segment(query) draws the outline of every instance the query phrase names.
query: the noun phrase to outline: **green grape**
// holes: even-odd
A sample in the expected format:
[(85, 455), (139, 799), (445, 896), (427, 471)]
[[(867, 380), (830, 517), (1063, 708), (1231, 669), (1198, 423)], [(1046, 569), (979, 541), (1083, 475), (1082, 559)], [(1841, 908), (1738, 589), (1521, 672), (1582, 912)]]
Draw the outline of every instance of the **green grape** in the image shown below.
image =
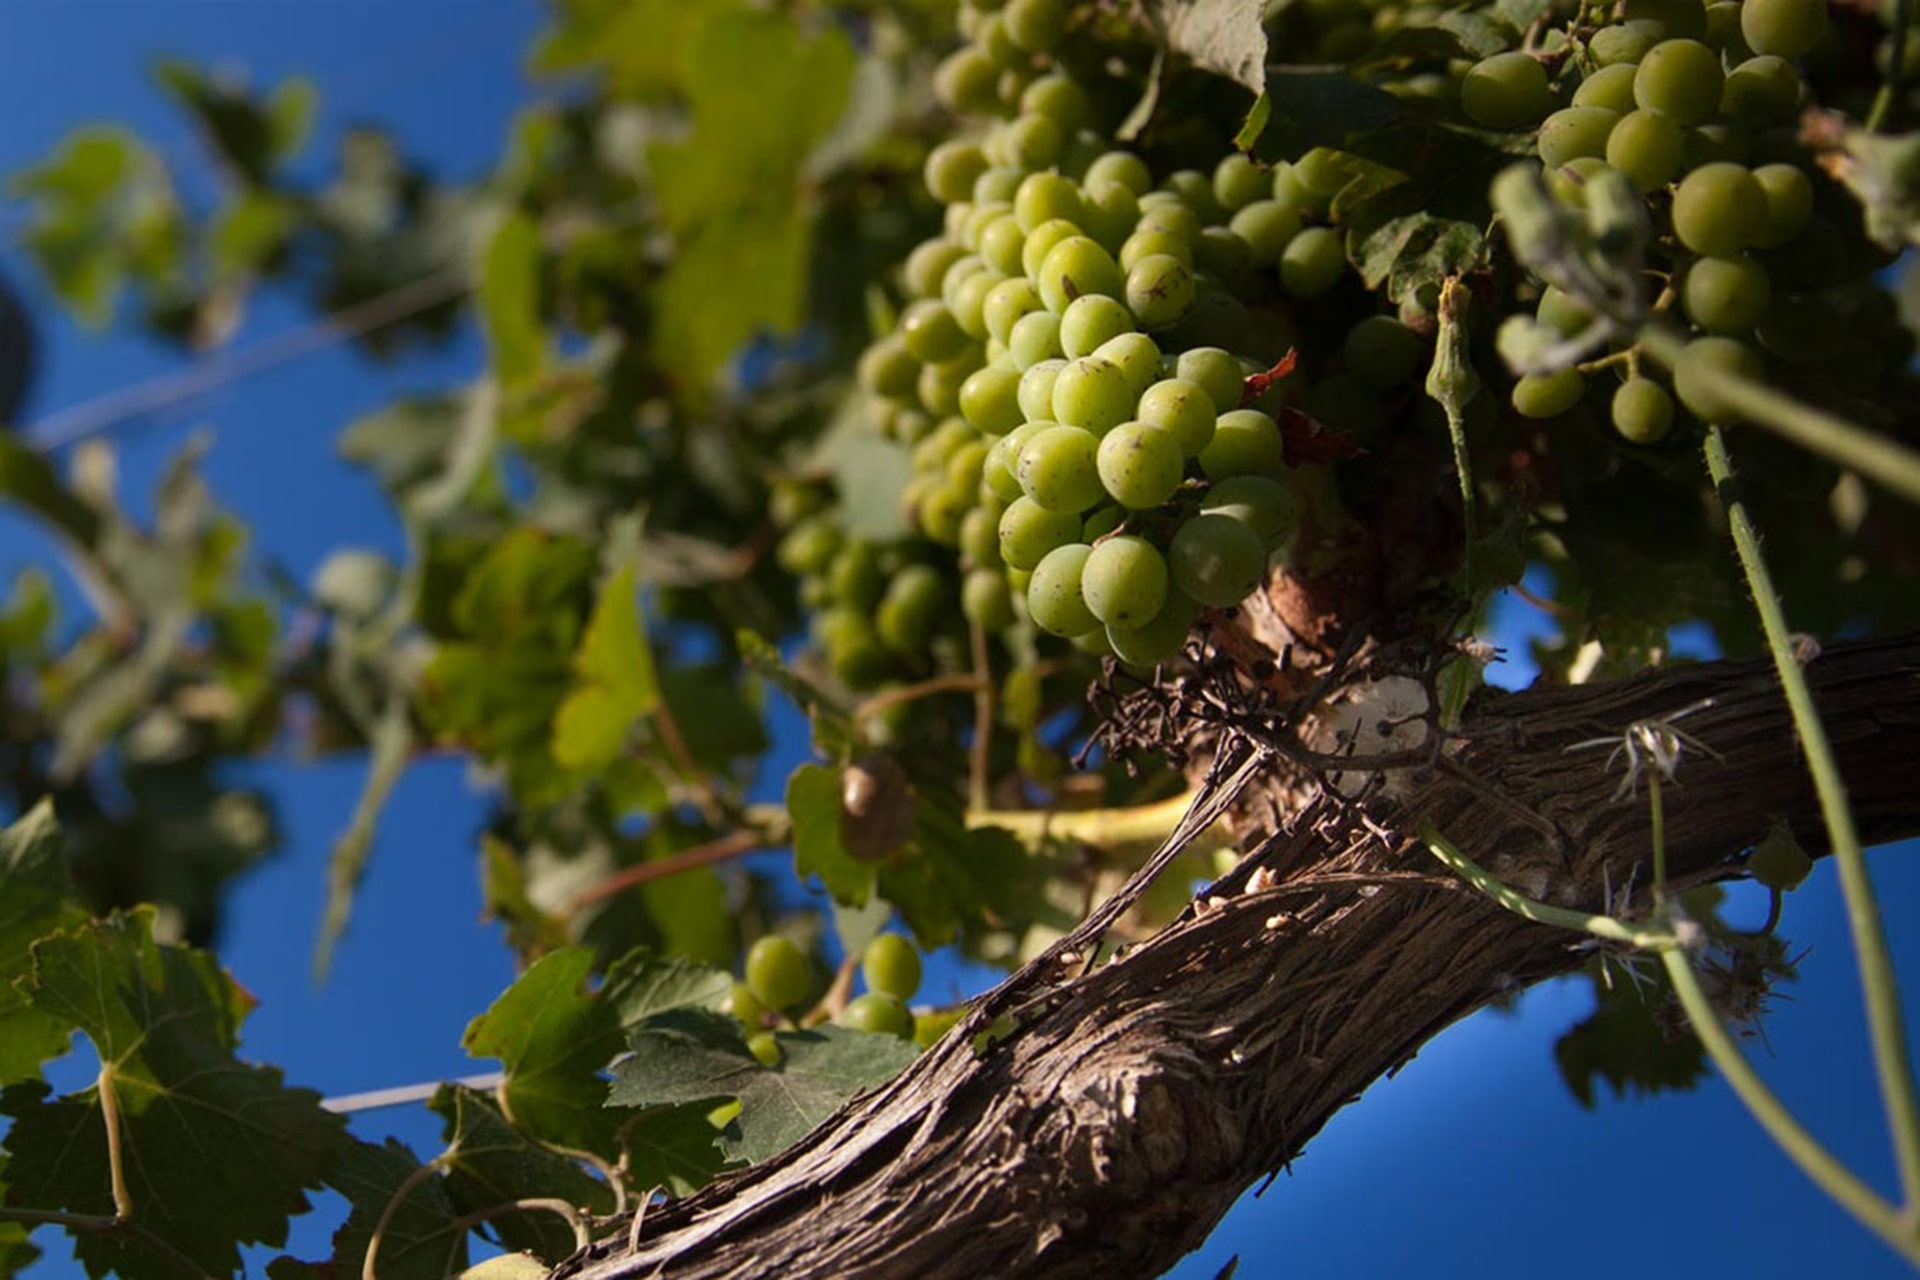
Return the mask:
[(1276, 166), (1273, 172), (1272, 198), (1277, 202), (1304, 215), (1324, 212), (1331, 198), (1324, 197), (1311, 190), (1300, 177), (1295, 165), (1284, 163)]
[(1726, 76), (1719, 106), (1721, 114), (1739, 119), (1757, 127), (1786, 124), (1799, 115), (1803, 86), (1799, 72), (1790, 62), (1778, 56), (1762, 55), (1750, 59), (1737, 66)]
[(989, 366), (972, 373), (962, 384), (959, 393), (959, 408), (965, 420), (977, 430), (990, 435), (1002, 435), (1019, 425), (1023, 421), (1018, 402), (1019, 373), (1013, 369)]
[(998, 568), (1002, 566), (998, 538), (998, 521), (1008, 503), (989, 490), (984, 492), (976, 485), (977, 503), (967, 511), (961, 522), (959, 541), (963, 562), (971, 566)]
[(999, 522), (1000, 552), (1006, 565), (1014, 569), (1032, 571), (1051, 550), (1079, 541), (1082, 523), (1077, 513), (1050, 511), (1023, 495), (1010, 503)]
[(919, 988), (922, 976), (922, 965), (918, 951), (908, 939), (896, 933), (880, 933), (869, 942), (862, 955), (862, 974), (869, 990), (889, 995), (901, 1001), (910, 1000)]
[(1117, 181), (1104, 180), (1088, 185), (1085, 199), (1086, 231), (1106, 249), (1117, 254), (1133, 232), (1139, 217), (1138, 201), (1131, 190)]
[(1014, 325), (1024, 316), (1041, 310), (1042, 306), (1038, 293), (1031, 282), (1021, 277), (1016, 276), (998, 282), (987, 292), (982, 305), (982, 313), (988, 336), (1001, 344), (1009, 344)]
[[(1191, 243), (1199, 236), (1205, 224), (1192, 208), (1180, 202), (1178, 197), (1166, 192), (1155, 192), (1141, 201), (1142, 212), (1138, 225), (1140, 229), (1162, 231)], [(1158, 201), (1149, 206), (1149, 201)]]
[(1191, 239), (1164, 228), (1145, 227), (1134, 230), (1120, 245), (1118, 261), (1123, 271), (1131, 272), (1143, 259), (1160, 256), (1172, 257), (1190, 267), (1194, 264), (1195, 245)]
[(1164, 189), (1175, 194), (1202, 224), (1223, 221), (1228, 213), (1215, 194), (1213, 183), (1208, 175), (1192, 169), (1183, 169), (1170, 174), (1162, 185)]
[(1550, 286), (1543, 291), (1538, 303), (1536, 317), (1540, 323), (1567, 337), (1575, 336), (1588, 328), (1594, 319), (1593, 312), (1583, 304), (1556, 287)]
[(1253, 262), (1252, 247), (1228, 226), (1208, 226), (1203, 229), (1195, 244), (1193, 265), (1199, 271), (1213, 276), (1231, 291), (1240, 291)]
[(1706, 34), (1707, 22), (1704, 3), (1700, 0), (1625, 0), (1622, 13), (1626, 22), (1637, 25), (1644, 24), (1646, 29), (1656, 32), (1659, 38), (1701, 38)]
[(1218, 480), (1208, 487), (1201, 504), (1204, 513), (1221, 515), (1238, 521), (1253, 531), (1267, 549), (1276, 550), (1292, 538), (1298, 527), (1298, 508), (1292, 492), (1284, 485), (1266, 476), (1247, 474)]
[(1634, 85), (1637, 69), (1636, 62), (1603, 66), (1583, 80), (1572, 96), (1572, 105), (1576, 107), (1598, 107), (1624, 114), (1635, 109)]
[(1123, 420), (1134, 416), (1132, 411), (1140, 396), (1157, 379), (1163, 357), (1160, 347), (1151, 336), (1136, 331), (1117, 335), (1103, 343), (1093, 352), (1093, 358), (1108, 362), (1119, 369), (1127, 387), (1128, 411)]
[(1060, 342), (1066, 357), (1076, 359), (1093, 354), (1102, 344), (1119, 335), (1134, 331), (1133, 318), (1126, 305), (1119, 300), (1103, 294), (1092, 294), (1075, 299), (1069, 304), (1060, 318)]
[(1678, 171), (1684, 155), (1684, 141), (1678, 125), (1666, 115), (1656, 111), (1637, 109), (1621, 117), (1608, 137), (1605, 159), (1608, 165), (1626, 175), (1640, 192), (1650, 192), (1666, 185)]
[(1049, 53), (1058, 45), (1066, 30), (1069, 13), (1068, 0), (1008, 0), (1003, 12), (1006, 32), (1015, 46), (1029, 53)]
[(961, 597), (963, 615), (972, 623), (989, 632), (1001, 632), (1012, 626), (1016, 619), (1010, 588), (1003, 572), (996, 568), (981, 567), (969, 570), (963, 579)]
[(1702, 257), (1687, 268), (1681, 295), (1684, 312), (1692, 322), (1708, 333), (1737, 334), (1750, 330), (1767, 309), (1771, 299), (1769, 280), (1763, 268), (1748, 257), (1720, 258)]
[(979, 253), (982, 238), (988, 227), (1001, 219), (1012, 215), (1011, 203), (1004, 200), (976, 200), (961, 224), (959, 239), (973, 252)]
[(986, 490), (1002, 501), (1009, 503), (1024, 494), (1015, 472), (1020, 451), (1026, 440), (1038, 431), (1054, 424), (1046, 420), (1031, 420), (1024, 422), (990, 445), (982, 470), (982, 483)]
[(1529, 375), (1521, 377), (1514, 385), (1511, 398), (1515, 410), (1525, 417), (1535, 419), (1554, 418), (1574, 407), (1583, 397), (1585, 386), (1584, 376), (1577, 370), (1572, 368), (1548, 375)]
[(1023, 371), (1019, 395), (1019, 402), (1023, 416), (1029, 421), (1052, 421), (1052, 394), (1060, 372), (1064, 370), (1067, 363), (1064, 359), (1050, 358), (1033, 365)]
[(828, 516), (816, 515), (795, 524), (783, 536), (776, 550), (776, 559), (781, 566), (796, 575), (809, 576), (824, 574), (842, 548), (842, 534)]
[(1139, 667), (1151, 667), (1170, 660), (1179, 654), (1199, 615), (1201, 605), (1178, 590), (1170, 587), (1160, 611), (1144, 624), (1133, 628), (1110, 626), (1105, 627), (1105, 635), (1115, 654), (1124, 661)]
[(1141, 536), (1119, 534), (1093, 547), (1082, 568), (1082, 591), (1086, 605), (1100, 622), (1123, 628), (1139, 627), (1152, 619), (1164, 606), (1168, 588), (1168, 565), (1157, 548)]
[(1097, 460), (1099, 437), (1075, 425), (1054, 425), (1032, 435), (1022, 446), (1014, 469), (1026, 497), (1045, 509), (1077, 515), (1090, 509), (1104, 497)]
[(1659, 35), (1644, 27), (1622, 25), (1603, 28), (1593, 34), (1588, 43), (1588, 47), (1597, 64), (1603, 68), (1619, 65), (1636, 66), (1657, 41)]
[(1096, 459), (1099, 479), (1107, 494), (1128, 509), (1142, 510), (1160, 506), (1169, 500), (1181, 484), (1185, 462), (1179, 445), (1169, 433), (1136, 421), (1116, 426), (1099, 441)]
[(1516, 130), (1530, 126), (1539, 121), (1553, 107), (1553, 97), (1545, 67), (1541, 62), (1525, 53), (1509, 52), (1494, 55), (1477, 63), (1467, 71), (1460, 84), (1461, 107), (1471, 120), (1489, 129)]
[(1109, 151), (1095, 160), (1089, 167), (1083, 181), (1088, 189), (1103, 181), (1115, 181), (1128, 188), (1137, 198), (1153, 189), (1152, 174), (1146, 163), (1134, 154), (1123, 151)]
[(1757, 54), (1778, 56), (1790, 60), (1800, 58), (1811, 50), (1825, 30), (1827, 22), (1827, 6), (1825, 0), (1745, 0), (1740, 9), (1741, 30), (1748, 46)]
[(984, 340), (988, 335), (984, 314), (985, 299), (993, 288), (1007, 280), (1002, 273), (990, 267), (965, 277), (953, 291), (949, 306), (955, 323), (966, 337), (976, 340)]
[(1227, 155), (1216, 167), (1212, 176), (1212, 190), (1217, 203), (1229, 213), (1240, 210), (1250, 203), (1268, 196), (1271, 188), (1271, 179), (1256, 162), (1238, 152)]
[(1008, 36), (1003, 17), (996, 13), (982, 13), (976, 21), (971, 36), (973, 43), (1003, 68), (1012, 68), (1029, 61)]
[(922, 243), (910, 253), (902, 269), (902, 280), (907, 292), (914, 298), (931, 298), (940, 295), (943, 277), (954, 262), (967, 254), (964, 246), (939, 236)]
[(1001, 136), (1009, 158), (1018, 167), (1029, 172), (1055, 165), (1066, 147), (1066, 134), (1052, 118), (1040, 115), (1019, 117), (1004, 126)]
[(1172, 581), (1178, 591), (1209, 607), (1222, 608), (1236, 605), (1255, 589), (1266, 574), (1267, 550), (1261, 538), (1248, 524), (1224, 514), (1202, 513), (1182, 523), (1174, 535), (1167, 554)]
[(1052, 172), (1031, 173), (1021, 182), (1014, 203), (1014, 212), (1022, 233), (1030, 233), (1044, 223), (1054, 219), (1062, 219), (1079, 226), (1084, 216), (1084, 204), (1079, 188), (1069, 179)]
[[(1310, 150), (1292, 166), (1292, 175), (1305, 192), (1321, 201), (1332, 200), (1353, 176), (1338, 150), (1325, 147), (1317, 147)], [(1276, 184), (1276, 198), (1282, 198)]]
[(904, 399), (914, 394), (921, 364), (907, 348), (903, 339), (896, 333), (879, 338), (862, 353), (855, 373), (860, 386), (871, 394), (892, 399)]
[(935, 70), (933, 81), (934, 92), (939, 101), (950, 110), (962, 114), (982, 114), (992, 111), (997, 104), (997, 84), (1001, 68), (988, 56), (974, 47), (968, 46), (958, 50), (943, 60)]
[(1746, 167), (1729, 163), (1708, 164), (1687, 174), (1676, 188), (1671, 213), (1674, 232), (1684, 246), (1703, 256), (1729, 257), (1746, 248), (1764, 227), (1767, 203), (1760, 187)]
[(968, 199), (976, 182), (989, 165), (982, 148), (969, 142), (947, 141), (936, 146), (929, 153), (923, 169), (923, 176), (930, 194), (944, 203), (954, 203)]
[(1302, 222), (1298, 211), (1270, 198), (1248, 202), (1234, 214), (1230, 223), (1230, 228), (1247, 242), (1253, 261), (1265, 265), (1275, 265), (1286, 246), (1301, 230)]
[(1075, 541), (1052, 549), (1035, 567), (1026, 589), (1027, 609), (1035, 624), (1048, 633), (1070, 638), (1096, 629), (1101, 623), (1090, 610), (1084, 596), (1084, 570), (1094, 548)]
[(1312, 298), (1326, 292), (1339, 278), (1346, 267), (1346, 257), (1340, 233), (1328, 227), (1311, 227), (1302, 231), (1289, 242), (1281, 256), (1279, 267), (1281, 283), (1286, 292), (1298, 298)]
[(1612, 168), (1605, 161), (1591, 157), (1580, 157), (1556, 168), (1546, 170), (1544, 176), (1550, 195), (1562, 204), (1571, 208), (1582, 209), (1587, 205), (1589, 185)]
[(939, 572), (928, 565), (916, 564), (903, 567), (891, 581), (876, 612), (875, 626), (881, 642), (893, 652), (909, 656), (922, 654), (940, 621), (947, 599), (947, 589)]
[(1551, 113), (1542, 124), (1537, 139), (1538, 154), (1543, 163), (1550, 167), (1557, 167), (1583, 157), (1603, 158), (1611, 132), (1620, 118), (1620, 113), (1603, 107), (1573, 106)]
[(1712, 116), (1718, 107), (1724, 80), (1719, 53), (1697, 39), (1667, 39), (1652, 48), (1641, 61), (1634, 82), (1635, 102), (1640, 108), (1665, 112), (1679, 125), (1698, 125)]
[(1251, 409), (1235, 409), (1223, 413), (1218, 417), (1213, 438), (1198, 456), (1200, 466), (1209, 479), (1218, 480), (1241, 475), (1279, 475), (1284, 467), (1283, 440), (1275, 420), (1265, 413)]
[(1036, 78), (1026, 87), (1020, 98), (1019, 109), (1022, 114), (1040, 114), (1052, 117), (1068, 132), (1084, 129), (1090, 121), (1092, 112), (1090, 100), (1081, 85), (1064, 73), (1056, 71)]
[(1058, 316), (1076, 298), (1094, 294), (1123, 297), (1126, 279), (1112, 256), (1091, 237), (1076, 235), (1061, 240), (1046, 253), (1036, 284), (1047, 309)]
[(1664, 438), (1671, 429), (1674, 413), (1673, 399), (1663, 386), (1647, 377), (1633, 377), (1625, 381), (1616, 389), (1611, 405), (1610, 414), (1613, 424), (1622, 437), (1635, 444), (1652, 445)]
[(1347, 371), (1366, 386), (1379, 390), (1388, 390), (1406, 383), (1423, 370), (1423, 357), (1427, 355), (1426, 343), (1421, 337), (1396, 319), (1385, 316), (1369, 316), (1358, 322), (1348, 333), (1343, 343), (1342, 352)]
[(734, 981), (731, 988), (729, 1011), (749, 1029), (761, 1027), (768, 1011), (766, 1007), (752, 992), (743, 981)]
[[(1002, 164), (990, 167), (978, 179), (971, 194), (971, 205), (1010, 205), (1019, 183), (1025, 177), (1025, 170)], [(954, 205), (949, 207), (948, 213), (962, 223), (973, 213), (970, 206)], [(958, 234), (950, 225), (949, 234)]]
[(1765, 208), (1760, 228), (1752, 240), (1757, 247), (1771, 249), (1786, 245), (1805, 228), (1812, 215), (1814, 196), (1812, 185), (1804, 172), (1796, 166), (1785, 164), (1768, 164), (1752, 170), (1752, 175), (1763, 196)]
[(871, 543), (857, 539), (846, 542), (834, 559), (828, 571), (828, 578), (835, 601), (857, 609), (870, 609), (879, 599), (885, 584), (877, 552)]
[(1059, 358), (1063, 354), (1060, 317), (1049, 311), (1039, 310), (1022, 315), (1014, 324), (1007, 341), (1007, 355), (1013, 367), (1024, 374), (1036, 366)]
[(1758, 382), (1764, 378), (1764, 366), (1757, 352), (1733, 338), (1711, 336), (1695, 339), (1682, 351), (1673, 368), (1675, 392), (1681, 404), (1705, 422), (1729, 424), (1739, 421), (1738, 414), (1721, 394), (1720, 387), (1726, 379), (1736, 377)]
[(1003, 213), (986, 225), (978, 237), (977, 250), (990, 266), (1002, 276), (1013, 276), (1021, 274), (1021, 264), (1026, 235), (1013, 213)]
[(813, 986), (812, 968), (805, 954), (797, 944), (783, 935), (769, 933), (757, 940), (748, 951), (744, 967), (745, 985), (754, 998), (769, 1009), (790, 1011), (806, 999)]
[[(972, 504), (973, 492), (943, 482), (940, 478), (929, 476), (919, 486), (909, 488), (910, 506), (915, 523), (929, 540), (946, 547), (957, 546), (964, 517)], [(897, 626), (899, 635), (915, 634), (916, 623), (897, 618), (893, 624), (886, 621), (887, 601), (883, 598), (880, 617), (881, 638), (887, 641), (889, 631)], [(915, 651), (920, 646), (913, 640), (890, 641), (890, 646), (903, 653)]]
[(935, 423), (931, 416), (916, 408), (902, 406), (893, 414), (888, 424), (888, 432), (892, 438), (902, 443), (911, 444), (923, 438), (934, 429)]
[(1201, 386), (1219, 414), (1240, 408), (1244, 392), (1244, 372), (1237, 357), (1219, 347), (1196, 347), (1179, 353), (1174, 371), (1176, 378)]
[(770, 1069), (777, 1068), (783, 1060), (783, 1051), (775, 1033), (771, 1031), (759, 1031), (749, 1036), (745, 1042), (749, 1051), (762, 1066)]
[(968, 376), (983, 364), (983, 354), (977, 346), (970, 345), (958, 357), (942, 364), (928, 364), (921, 367), (916, 388), (922, 407), (938, 419), (953, 416), (959, 413), (959, 390)]
[(914, 1017), (903, 1001), (896, 996), (879, 992), (867, 992), (850, 1000), (835, 1019), (837, 1025), (868, 1033), (889, 1035), (910, 1040), (914, 1031)]
[(944, 468), (944, 476), (947, 484), (960, 492), (969, 505), (977, 495), (985, 457), (991, 445), (988, 438), (975, 438), (966, 442), (949, 457)]
[(1054, 381), (1050, 415), (1054, 421), (1083, 428), (1096, 434), (1101, 434), (1131, 417), (1137, 399), (1123, 370), (1111, 361), (1092, 356), (1069, 362)]
[(1203, 387), (1194, 382), (1176, 378), (1159, 381), (1150, 386), (1140, 397), (1136, 411), (1137, 421), (1166, 433), (1186, 458), (1197, 457), (1212, 440), (1218, 411), (1212, 398)]
[(1080, 228), (1075, 224), (1064, 219), (1053, 219), (1039, 225), (1028, 232), (1021, 256), (1021, 270), (1031, 280), (1037, 280), (1047, 253), (1063, 240), (1081, 234)]

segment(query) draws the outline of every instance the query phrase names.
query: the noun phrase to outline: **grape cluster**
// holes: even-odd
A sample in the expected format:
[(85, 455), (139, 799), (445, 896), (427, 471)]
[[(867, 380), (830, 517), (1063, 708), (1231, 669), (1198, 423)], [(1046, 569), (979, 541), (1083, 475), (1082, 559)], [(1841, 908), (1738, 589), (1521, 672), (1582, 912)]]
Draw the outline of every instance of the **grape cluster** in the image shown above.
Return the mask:
[[(1679, 407), (1705, 420), (1728, 414), (1713, 392), (1715, 368), (1735, 368), (1792, 385), (1795, 367), (1844, 355), (1847, 368), (1823, 370), (1830, 384), (1857, 396), (1870, 393), (1890, 366), (1884, 355), (1902, 340), (1869, 277), (1884, 261), (1861, 234), (1856, 207), (1819, 173), (1797, 136), (1797, 122), (1809, 96), (1796, 62), (1810, 51), (1828, 24), (1826, 0), (1626, 0), (1617, 21), (1575, 31), (1576, 39), (1556, 52), (1495, 54), (1470, 67), (1460, 83), (1460, 108), (1475, 124), (1502, 130), (1538, 129), (1534, 144), (1556, 200), (1583, 208), (1621, 174), (1647, 204), (1656, 232), (1648, 265), (1666, 285), (1656, 306), (1676, 310), (1696, 336), (1668, 384), (1630, 356), (1593, 375), (1574, 368), (1521, 378), (1511, 390), (1512, 407), (1524, 417), (1548, 420), (1586, 401), (1589, 380), (1600, 383), (1616, 431), (1634, 444), (1656, 444), (1674, 426)], [(1538, 330), (1575, 338), (1594, 320), (1580, 302), (1549, 286), (1537, 298)]]

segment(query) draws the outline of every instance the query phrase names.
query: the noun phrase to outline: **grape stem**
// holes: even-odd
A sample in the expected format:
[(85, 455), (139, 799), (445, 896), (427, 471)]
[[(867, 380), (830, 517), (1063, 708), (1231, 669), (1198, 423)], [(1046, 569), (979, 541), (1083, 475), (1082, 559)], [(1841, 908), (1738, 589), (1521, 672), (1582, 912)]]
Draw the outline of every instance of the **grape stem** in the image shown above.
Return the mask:
[[(1743, 419), (1766, 429), (1846, 467), (1914, 502), (1920, 502), (1920, 454), (1732, 371), (1718, 368), (1708, 371), (1714, 394)], [(1668, 327), (1649, 323), (1640, 330), (1636, 341), (1645, 353), (1671, 370), (1688, 344), (1683, 337)]]
[(1726, 510), (1733, 539), (1815, 785), (1829, 843), (1836, 861), (1858, 963), (1876, 1071), (1891, 1128), (1906, 1214), (1920, 1213), (1920, 1120), (1898, 991), (1876, 899), (1838, 765), (1798, 661), (1780, 600), (1762, 556), (1758, 534), (1738, 493), (1729, 452), (1719, 427), (1709, 426), (1705, 449), (1708, 470)]

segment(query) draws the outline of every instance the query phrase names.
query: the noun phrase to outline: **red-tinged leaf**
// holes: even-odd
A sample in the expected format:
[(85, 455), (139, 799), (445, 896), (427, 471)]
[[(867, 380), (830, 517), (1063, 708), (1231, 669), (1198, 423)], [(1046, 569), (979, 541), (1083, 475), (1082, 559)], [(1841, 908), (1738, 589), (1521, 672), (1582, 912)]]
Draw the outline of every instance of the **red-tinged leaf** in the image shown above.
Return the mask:
[(1245, 379), (1241, 407), (1250, 407), (1277, 382), (1291, 374), (1297, 364), (1297, 349), (1289, 348), (1288, 352), (1267, 371), (1249, 376)]
[(1362, 455), (1366, 452), (1351, 434), (1330, 429), (1298, 409), (1289, 406), (1281, 409), (1277, 419), (1282, 433), (1284, 456), (1290, 465), (1325, 464)]

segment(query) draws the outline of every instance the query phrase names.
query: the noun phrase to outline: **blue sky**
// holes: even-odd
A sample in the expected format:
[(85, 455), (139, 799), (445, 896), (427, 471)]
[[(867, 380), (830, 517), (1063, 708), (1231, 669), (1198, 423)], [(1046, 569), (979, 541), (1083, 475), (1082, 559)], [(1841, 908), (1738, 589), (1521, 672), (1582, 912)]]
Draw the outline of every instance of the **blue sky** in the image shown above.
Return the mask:
[[(1797, 1174), (1716, 1082), (1689, 1096), (1580, 1109), (1561, 1084), (1550, 1055), (1554, 1038), (1586, 1013), (1584, 989), (1565, 984), (1531, 992), (1514, 1013), (1484, 1013), (1442, 1035), (1399, 1075), (1344, 1112), (1262, 1199), (1245, 1198), (1211, 1242), (1173, 1274), (1203, 1280), (1237, 1252), (1242, 1276), (1599, 1276), (1892, 1277), (1906, 1272)], [(67, 128), (99, 118), (130, 122), (189, 170), (200, 163), (190, 135), (144, 78), (146, 61), (162, 52), (247, 70), (260, 83), (303, 72), (323, 91), (317, 159), (345, 123), (372, 119), (392, 125), (408, 151), (454, 179), (483, 171), (528, 87), (517, 61), (541, 14), (525, 0), (3, 0), (0, 46), (0, 168), (11, 170), (48, 151)], [(330, 1095), (450, 1077), (481, 1069), (458, 1049), (460, 1031), (512, 977), (509, 959), (481, 918), (473, 845), (483, 800), (460, 763), (430, 760), (407, 775), (386, 818), (353, 925), (325, 987), (308, 978), (327, 844), (344, 825), (361, 779), (357, 761), (263, 763), (249, 775), (274, 791), (290, 846), (239, 886), (221, 956), (262, 1004), (247, 1026), (245, 1052)], [(396, 530), (369, 483), (334, 460), (332, 438), (349, 420), (403, 392), (443, 387), (472, 376), (481, 356), (470, 334), (441, 352), (385, 369), (336, 349), (244, 381), (120, 433), (126, 487), (138, 495), (190, 431), (214, 433), (208, 474), (220, 498), (254, 526), (257, 549), (303, 577), (342, 539), (398, 549)], [(1810, 951), (1802, 978), (1768, 1025), (1762, 1070), (1815, 1131), (1882, 1187), (1891, 1181), (1834, 877), (1826, 865), (1789, 904), (1785, 932)], [(40, 305), (42, 354), (29, 420), (179, 366), (175, 354), (136, 338), (87, 336)], [(1920, 871), (1912, 847), (1875, 858), (1885, 913), (1895, 928), (1920, 917)], [(356, 1118), (363, 1136), (397, 1132), (424, 1154), (433, 1149), (438, 1122), (420, 1112), (381, 1111)], [(22, 524), (0, 512), (0, 576), (46, 551)], [(249, 314), (243, 345), (302, 323), (299, 309), (269, 300)], [(297, 1229), (293, 1251), (318, 1256), (339, 1210), (328, 1205)], [(1895, 938), (1907, 990), (1920, 990), (1920, 946)], [(44, 305), (18, 254), (6, 250), (0, 263)], [(1512, 645), (1530, 611), (1513, 603), (1498, 638)], [(63, 1277), (75, 1267), (55, 1249), (35, 1274)], [(777, 781), (798, 745), (768, 767)], [(0, 227), (16, 228), (17, 213), (0, 205)]]

